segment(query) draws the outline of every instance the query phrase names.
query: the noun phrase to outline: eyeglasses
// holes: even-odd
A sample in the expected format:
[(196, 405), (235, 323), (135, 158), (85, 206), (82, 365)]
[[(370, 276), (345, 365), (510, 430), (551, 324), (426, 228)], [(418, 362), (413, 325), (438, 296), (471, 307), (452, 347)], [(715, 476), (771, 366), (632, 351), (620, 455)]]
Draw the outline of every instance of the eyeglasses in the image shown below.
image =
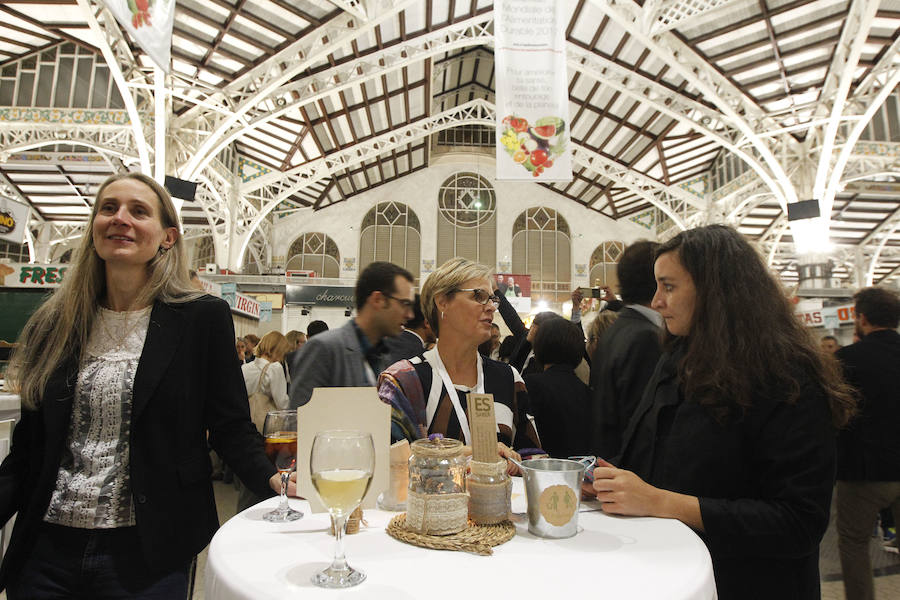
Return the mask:
[(385, 297), (392, 299), (396, 301), (401, 304), (404, 308), (412, 310), (414, 306), (414, 302), (408, 299), (396, 297), (390, 294), (382, 292)]
[(473, 292), (473, 300), (480, 305), (486, 305), (490, 302), (495, 309), (499, 306), (500, 300), (498, 296), (491, 294), (480, 288), (470, 288), (464, 289), (460, 288), (453, 291), (456, 292)]

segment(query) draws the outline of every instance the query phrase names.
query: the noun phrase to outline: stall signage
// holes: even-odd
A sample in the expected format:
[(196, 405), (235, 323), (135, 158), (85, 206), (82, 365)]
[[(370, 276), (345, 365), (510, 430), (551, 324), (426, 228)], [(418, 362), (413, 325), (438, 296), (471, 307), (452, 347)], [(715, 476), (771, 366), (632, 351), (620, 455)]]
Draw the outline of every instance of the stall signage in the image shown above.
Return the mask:
[(0, 239), (1, 239), (17, 244), (24, 244), (26, 227), (30, 214), (30, 208), (23, 204), (4, 199), (0, 199)]
[(69, 265), (63, 264), (43, 264), (14, 263), (10, 264), (0, 264), (0, 287), (4, 287), (42, 289), (59, 287), (62, 282)]
[(339, 307), (355, 307), (355, 291), (354, 287), (305, 285), (294, 285), (288, 284), (286, 288), (285, 300), (287, 304), (298, 304)]
[(205, 292), (211, 295), (218, 297), (222, 297), (222, 287), (219, 283), (212, 282), (202, 278), (198, 278)]
[(234, 303), (232, 306), (232, 311), (241, 314), (255, 318), (260, 320), (260, 303), (253, 298), (239, 293), (235, 293), (234, 298)]
[(804, 311), (798, 311), (796, 315), (803, 325), (810, 327), (820, 327), (825, 326), (829, 328), (834, 328), (835, 321), (839, 325), (852, 323), (855, 318), (855, 305), (844, 305)]

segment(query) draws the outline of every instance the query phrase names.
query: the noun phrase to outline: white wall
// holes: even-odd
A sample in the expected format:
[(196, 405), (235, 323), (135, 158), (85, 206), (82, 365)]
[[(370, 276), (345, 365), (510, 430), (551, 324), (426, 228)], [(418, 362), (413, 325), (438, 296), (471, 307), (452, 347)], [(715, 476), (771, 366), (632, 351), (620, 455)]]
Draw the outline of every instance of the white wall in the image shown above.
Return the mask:
[(655, 233), (625, 219), (617, 221), (582, 207), (573, 201), (536, 184), (528, 182), (498, 182), (495, 178), (494, 158), (480, 154), (464, 153), (450, 153), (433, 158), (430, 167), (319, 211), (305, 210), (279, 221), (274, 230), (273, 255), (286, 257), (290, 244), (303, 233), (320, 231), (333, 238), (339, 247), (342, 263), (341, 277), (356, 278), (358, 259), (352, 269), (344, 270), (343, 258), (358, 257), (358, 239), (361, 222), (369, 209), (379, 202), (396, 201), (408, 205), (418, 216), (422, 228), (421, 259), (436, 259), (437, 219), (437, 201), (439, 188), (446, 179), (458, 171), (474, 171), (485, 177), (495, 187), (497, 198), (497, 261), (511, 262), (511, 246), (512, 228), (515, 218), (528, 208), (542, 206), (554, 209), (568, 222), (572, 236), (572, 286), (589, 285), (587, 266), (583, 276), (576, 276), (575, 264), (589, 265), (590, 255), (602, 241), (619, 240), (629, 243), (644, 238), (655, 239)]
[(284, 311), (278, 311), (281, 315), (275, 315), (273, 310), (273, 324), (277, 323), (283, 333), (293, 330), (306, 332), (308, 324), (315, 320), (322, 320), (332, 329), (341, 327), (356, 315), (356, 310), (352, 311), (352, 317), (345, 316), (345, 308), (319, 307), (313, 307), (308, 315), (302, 315), (302, 307), (295, 305), (286, 305)]

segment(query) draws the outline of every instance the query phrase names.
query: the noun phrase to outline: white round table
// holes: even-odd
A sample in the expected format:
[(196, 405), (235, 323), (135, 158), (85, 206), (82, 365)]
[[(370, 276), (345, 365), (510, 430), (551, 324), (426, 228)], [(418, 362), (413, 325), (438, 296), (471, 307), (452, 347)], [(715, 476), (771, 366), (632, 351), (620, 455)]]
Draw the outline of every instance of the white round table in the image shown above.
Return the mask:
[(327, 513), (310, 514), (307, 502), (292, 498), (292, 506), (306, 513), (303, 519), (287, 524), (272, 524), (261, 520), (261, 515), (278, 504), (274, 497), (235, 516), (218, 531), (209, 547), (204, 587), (206, 600), (273, 600), (353, 597), (391, 600), (457, 598), (521, 600), (527, 598), (559, 600), (558, 593), (601, 599), (717, 599), (711, 561), (707, 548), (694, 532), (680, 522), (666, 519), (615, 517), (602, 514), (594, 502), (583, 503), (579, 519), (579, 532), (574, 538), (555, 540), (538, 538), (528, 532), (525, 497), (520, 479), (515, 477), (513, 510), (517, 533), (511, 541), (495, 548), (492, 556), (424, 549), (403, 543), (388, 536), (384, 529), (395, 513), (367, 509), (364, 516), (368, 523), (358, 534), (345, 536), (345, 550), (349, 564), (367, 573), (367, 580), (359, 586), (343, 590), (320, 589), (310, 584), (310, 576), (330, 564), (335, 539), (328, 534), (329, 520)]

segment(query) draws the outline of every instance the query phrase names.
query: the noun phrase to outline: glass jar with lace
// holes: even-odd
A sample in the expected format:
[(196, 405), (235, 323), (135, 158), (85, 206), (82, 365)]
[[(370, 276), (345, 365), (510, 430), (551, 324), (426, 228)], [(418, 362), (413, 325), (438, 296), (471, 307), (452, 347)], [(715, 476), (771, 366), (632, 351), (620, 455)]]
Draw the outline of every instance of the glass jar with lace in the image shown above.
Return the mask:
[(411, 445), (412, 454), (409, 460), (409, 484), (407, 502), (406, 528), (423, 534), (444, 535), (456, 533), (466, 528), (468, 513), (468, 497), (465, 486), (466, 458), (463, 454), (463, 447), (461, 441), (444, 438), (415, 440)]

